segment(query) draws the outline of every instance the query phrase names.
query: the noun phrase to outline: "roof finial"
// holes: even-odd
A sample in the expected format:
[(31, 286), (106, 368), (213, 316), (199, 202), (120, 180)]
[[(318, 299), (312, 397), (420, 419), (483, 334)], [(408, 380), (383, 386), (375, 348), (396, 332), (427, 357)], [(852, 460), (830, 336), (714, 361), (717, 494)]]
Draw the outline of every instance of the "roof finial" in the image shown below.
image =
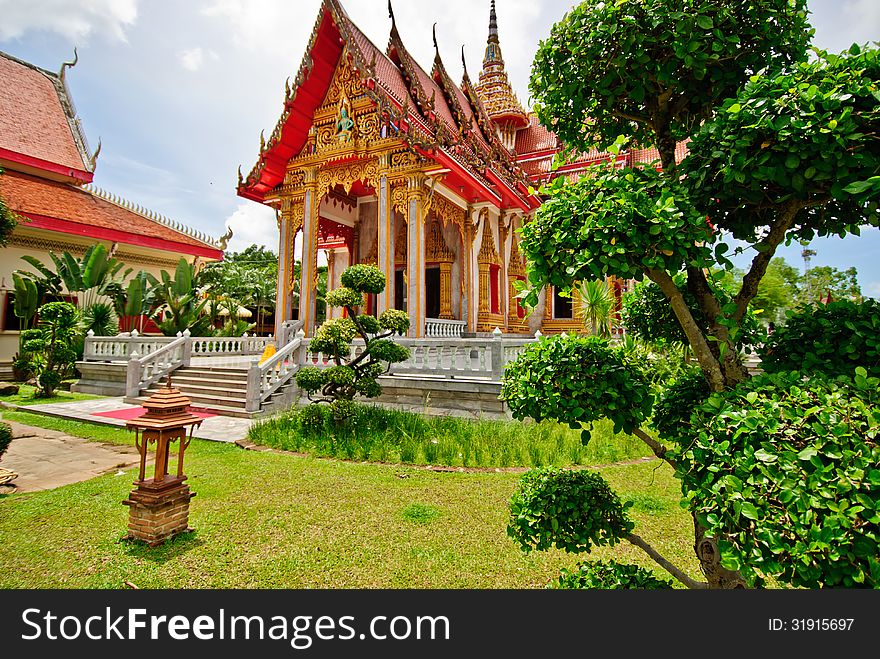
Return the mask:
[(72, 68), (77, 64), (78, 60), (78, 55), (76, 47), (74, 47), (74, 59), (71, 61), (63, 62), (59, 73), (59, 77), (64, 80), (67, 68)]
[(435, 50), (435, 55), (439, 57), (439, 51), (436, 30), (437, 25), (436, 21), (433, 25), (432, 31), (433, 43)]
[(90, 165), (93, 172), (96, 166), (97, 160), (102, 148), (102, 142), (100, 136), (99, 138), (97, 147), (90, 159)]
[(495, 0), (492, 0), (491, 3), (490, 17), (489, 32), (489, 36), (490, 42), (494, 36), (494, 38), (496, 43), (498, 43), (498, 30), (496, 10)]
[(395, 27), (395, 18), (391, 2), (391, 0), (388, 0), (388, 7), (389, 17), (391, 18), (392, 22), (392, 27)]

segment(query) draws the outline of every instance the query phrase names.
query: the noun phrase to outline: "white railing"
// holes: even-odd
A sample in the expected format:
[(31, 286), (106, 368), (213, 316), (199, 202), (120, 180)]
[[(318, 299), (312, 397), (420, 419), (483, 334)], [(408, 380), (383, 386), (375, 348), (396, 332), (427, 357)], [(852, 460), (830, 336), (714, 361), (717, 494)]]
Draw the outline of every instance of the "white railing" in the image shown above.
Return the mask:
[(135, 353), (131, 354), (128, 362), (126, 384), (126, 395), (130, 398), (135, 398), (139, 396), (141, 391), (149, 387), (178, 368), (188, 363), (189, 336), (181, 336), (148, 355), (140, 357)]
[(192, 337), (192, 357), (214, 357), (230, 355), (238, 355), (242, 356), (253, 355), (261, 355), (269, 344), (275, 345), (274, 336), (264, 337), (250, 336), (246, 334), (241, 337)]
[(84, 352), (84, 361), (95, 362), (127, 361), (133, 353), (145, 356), (160, 349), (164, 346), (176, 340), (175, 337), (152, 337), (140, 336), (136, 330), (113, 337), (96, 337), (90, 329), (85, 341)]
[(285, 346), (272, 357), (261, 364), (255, 360), (248, 371), (246, 405), (245, 409), (249, 412), (256, 412), (277, 392), (292, 380), (296, 373), (302, 365), (302, 359), (305, 353), (303, 346), (304, 342), (304, 334), (301, 329), (292, 341)]
[(464, 321), (427, 318), (426, 321), (426, 337), (431, 338), (460, 338), (467, 328), (467, 323)]
[(300, 330), (304, 328), (304, 321), (300, 320), (289, 320), (283, 322), (281, 326), (281, 330), (279, 334), (279, 345), (284, 346), (293, 341)]
[[(499, 381), (506, 364), (519, 356), (534, 339), (504, 338), (500, 330), (496, 330), (491, 339), (417, 339), (395, 338), (394, 341), (410, 350), (410, 357), (407, 361), (391, 365), (390, 374), (451, 378), (478, 378)], [(320, 353), (309, 352), (310, 340), (304, 340), (302, 347), (302, 357), (297, 361), (306, 366), (329, 367), (335, 365), (331, 357)], [(355, 340), (350, 357), (354, 358), (364, 350), (363, 340)]]

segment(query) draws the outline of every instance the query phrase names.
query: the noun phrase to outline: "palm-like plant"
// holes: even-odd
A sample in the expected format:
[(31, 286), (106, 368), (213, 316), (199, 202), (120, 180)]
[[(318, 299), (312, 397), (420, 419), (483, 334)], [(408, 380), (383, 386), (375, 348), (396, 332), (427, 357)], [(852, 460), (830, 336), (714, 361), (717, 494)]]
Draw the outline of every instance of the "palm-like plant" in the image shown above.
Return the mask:
[(605, 338), (611, 338), (611, 325), (613, 317), (615, 300), (608, 283), (603, 280), (581, 282), (577, 289), (581, 302), (578, 313), (580, 319), (591, 334)]
[(212, 333), (211, 318), (205, 312), (208, 300), (202, 297), (199, 287), (199, 275), (193, 265), (182, 258), (178, 263), (173, 280), (167, 271), (161, 271), (161, 279), (156, 290), (156, 301), (161, 305), (156, 319), (157, 325), (164, 335), (171, 336), (188, 329), (193, 336), (207, 336)]
[(54, 270), (32, 256), (26, 255), (21, 258), (34, 268), (39, 274), (24, 272), (22, 274), (35, 280), (44, 293), (54, 297), (61, 297), (64, 293), (77, 294), (77, 301), (80, 309), (86, 309), (103, 297), (112, 296), (122, 287), (122, 281), (131, 271), (126, 271), (120, 278), (119, 274), (125, 264), (110, 256), (106, 246), (100, 243), (89, 246), (82, 259), (78, 259), (65, 250), (60, 256), (50, 251), (49, 255), (54, 265)]

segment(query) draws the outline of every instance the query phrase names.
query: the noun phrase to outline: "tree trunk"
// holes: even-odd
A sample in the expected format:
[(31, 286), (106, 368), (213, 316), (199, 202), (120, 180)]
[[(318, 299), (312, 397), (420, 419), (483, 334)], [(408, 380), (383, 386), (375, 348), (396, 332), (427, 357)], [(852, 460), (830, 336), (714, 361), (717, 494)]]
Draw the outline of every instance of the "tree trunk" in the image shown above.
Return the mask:
[(694, 549), (700, 564), (701, 569), (711, 589), (724, 589), (747, 588), (747, 584), (739, 573), (725, 569), (720, 563), (720, 553), (715, 539), (706, 537), (706, 531), (694, 516), (694, 532), (695, 538)]

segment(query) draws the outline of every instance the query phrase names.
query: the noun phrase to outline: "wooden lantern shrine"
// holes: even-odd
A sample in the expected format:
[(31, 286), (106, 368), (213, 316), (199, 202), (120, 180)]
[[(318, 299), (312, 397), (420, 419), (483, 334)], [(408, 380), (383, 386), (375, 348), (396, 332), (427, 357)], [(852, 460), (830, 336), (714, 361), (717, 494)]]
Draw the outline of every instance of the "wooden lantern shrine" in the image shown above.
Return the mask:
[[(140, 455), (139, 479), (134, 483), (135, 488), (123, 503), (130, 507), (128, 538), (141, 540), (152, 546), (156, 546), (177, 534), (188, 530), (189, 501), (195, 495), (185, 482), (184, 467), (184, 456), (194, 431), (202, 422), (201, 418), (189, 412), (190, 400), (172, 387), (170, 375), (165, 386), (147, 400), (142, 406), (148, 410), (145, 414), (128, 422), (125, 427), (135, 432), (135, 442)], [(176, 476), (168, 474), (168, 465), (172, 443), (179, 442)], [(155, 470), (152, 478), (146, 479), (147, 456), (150, 444), (155, 444)]]

